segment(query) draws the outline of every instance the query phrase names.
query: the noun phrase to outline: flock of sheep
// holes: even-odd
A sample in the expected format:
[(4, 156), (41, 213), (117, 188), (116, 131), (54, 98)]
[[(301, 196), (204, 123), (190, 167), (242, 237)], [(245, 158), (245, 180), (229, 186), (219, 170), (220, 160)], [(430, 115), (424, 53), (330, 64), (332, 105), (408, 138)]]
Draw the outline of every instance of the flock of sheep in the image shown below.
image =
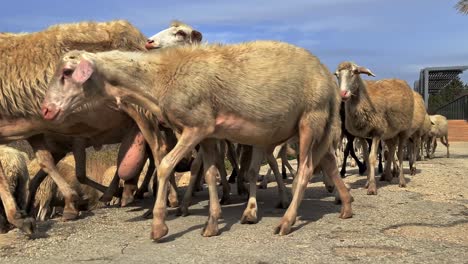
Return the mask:
[[(237, 179), (238, 193), (250, 196), (241, 219), (242, 223), (257, 223), (256, 181), (261, 164), (265, 158), (274, 173), (278, 185), (279, 205), (287, 210), (275, 230), (280, 235), (288, 234), (296, 219), (297, 211), (312, 173), (321, 171), (328, 191), (335, 191), (342, 206), (340, 218), (352, 217), (352, 196), (339, 175), (336, 154), (344, 136), (348, 139), (343, 169), (349, 152), (355, 157), (353, 143), (355, 137), (369, 139), (370, 150), (366, 160), (368, 194), (377, 194), (375, 171), (377, 155), (385, 151), (386, 162), (381, 179), (389, 181), (398, 174), (400, 188), (406, 185), (402, 167), (404, 150), (406, 149), (412, 175), (416, 172), (415, 163), (425, 144), (428, 156), (433, 155), (437, 136), (446, 145), (448, 158), (447, 121), (443, 116), (428, 116), (422, 98), (403, 81), (395, 79), (371, 81), (361, 79), (362, 74), (374, 76), (371, 70), (351, 62), (342, 62), (333, 74), (310, 52), (297, 46), (275, 41), (258, 41), (231, 45), (201, 44), (202, 34), (186, 24), (176, 21), (169, 27), (147, 40), (141, 32), (125, 20), (105, 23), (86, 22), (53, 26), (41, 32), (26, 34), (0, 33), (1, 75), (0, 120), (0, 143), (4, 144), (21, 139), (27, 140), (33, 148), (37, 159), (29, 180), (26, 155), (4, 145), (0, 150), (0, 197), (4, 209), (0, 214), (0, 232), (6, 232), (10, 224), (28, 233), (34, 233), (35, 221), (31, 214), (42, 220), (53, 214), (52, 200), (63, 200), (63, 220), (77, 219), (82, 200), (96, 200), (97, 191), (102, 193), (101, 202), (109, 202), (118, 195), (123, 206), (142, 196), (153, 178), (153, 192), (156, 198), (154, 209), (147, 214), (153, 216), (151, 239), (158, 240), (167, 234), (166, 206), (179, 207), (179, 214), (187, 216), (192, 194), (204, 174), (209, 190), (209, 216), (202, 233), (204, 237), (217, 235), (222, 203), (229, 203), (231, 183)], [(86, 148), (120, 143), (117, 164), (107, 182), (93, 180), (86, 176)], [(174, 171), (191, 171), (190, 182), (182, 201), (178, 201)], [(279, 156), (294, 176), (292, 198), (284, 183), (276, 160)], [(297, 145), (298, 168), (297, 172), (288, 164), (286, 154), (291, 145)], [(74, 173), (63, 162), (57, 165), (69, 152), (73, 152)], [(150, 163), (140, 189), (135, 186), (147, 159)], [(228, 179), (224, 161), (226, 154), (233, 167), (233, 175)], [(223, 186), (222, 199), (218, 198), (217, 181), (218, 175)], [(121, 178), (124, 182), (123, 193), (118, 193)], [(275, 148), (279, 150), (277, 157), (273, 155)]]

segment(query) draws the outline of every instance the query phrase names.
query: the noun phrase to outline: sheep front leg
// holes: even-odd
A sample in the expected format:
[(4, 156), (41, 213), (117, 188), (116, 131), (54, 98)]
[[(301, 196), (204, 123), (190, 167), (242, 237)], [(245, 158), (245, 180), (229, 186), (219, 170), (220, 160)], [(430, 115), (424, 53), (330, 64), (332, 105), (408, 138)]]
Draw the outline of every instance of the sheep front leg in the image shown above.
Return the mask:
[(252, 224), (257, 222), (257, 213), (258, 209), (257, 208), (256, 191), (257, 187), (256, 185), (257, 177), (259, 170), (261, 162), (264, 156), (264, 151), (256, 147), (249, 146), (245, 146), (245, 150), (244, 154), (249, 157), (250, 162), (248, 163), (248, 167), (247, 176), (249, 180), (249, 197), (247, 205), (245, 209), (241, 218), (241, 224), (245, 224), (248, 223)]
[(372, 144), (371, 149), (368, 160), (368, 172), (367, 181), (368, 179), (367, 185), (366, 183), (368, 189), (367, 194), (370, 195), (376, 195), (377, 193), (377, 188), (375, 178), (375, 169), (377, 154), (378, 146), (380, 139), (377, 137), (373, 137), (372, 140)]
[(188, 211), (188, 207), (190, 206), (191, 200), (196, 182), (198, 178), (198, 172), (202, 169), (203, 155), (202, 150), (200, 149), (197, 154), (197, 155), (192, 163), (190, 173), (191, 173), (190, 180), (189, 184), (186, 191), (185, 192), (183, 199), (179, 208), (177, 212), (177, 215), (186, 216), (188, 216), (189, 212)]
[(158, 167), (157, 173), (158, 177), (158, 190), (156, 200), (153, 211), (153, 219), (151, 237), (153, 240), (157, 241), (163, 237), (168, 233), (168, 228), (165, 222), (166, 215), (166, 211), (168, 183), (169, 178), (175, 167), (180, 160), (199, 144), (201, 140), (211, 133), (205, 129), (195, 128), (184, 128), (179, 140), (175, 146), (162, 160)]
[(0, 200), (2, 201), (6, 216), (8, 222), (12, 224), (24, 232), (28, 234), (32, 234), (35, 229), (35, 222), (33, 218), (25, 218), (19, 209), (11, 192), (10, 193), (10, 188), (1, 163), (0, 161)]

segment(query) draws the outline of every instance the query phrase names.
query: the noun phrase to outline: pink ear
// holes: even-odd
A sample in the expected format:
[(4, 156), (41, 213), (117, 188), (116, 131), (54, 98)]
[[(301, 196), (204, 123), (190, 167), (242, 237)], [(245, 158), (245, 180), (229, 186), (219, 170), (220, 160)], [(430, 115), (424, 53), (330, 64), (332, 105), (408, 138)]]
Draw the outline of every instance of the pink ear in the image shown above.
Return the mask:
[(94, 71), (92, 62), (86, 59), (81, 59), (79, 63), (75, 69), (72, 75), (72, 79), (76, 82), (82, 84), (88, 80), (91, 76), (93, 72)]

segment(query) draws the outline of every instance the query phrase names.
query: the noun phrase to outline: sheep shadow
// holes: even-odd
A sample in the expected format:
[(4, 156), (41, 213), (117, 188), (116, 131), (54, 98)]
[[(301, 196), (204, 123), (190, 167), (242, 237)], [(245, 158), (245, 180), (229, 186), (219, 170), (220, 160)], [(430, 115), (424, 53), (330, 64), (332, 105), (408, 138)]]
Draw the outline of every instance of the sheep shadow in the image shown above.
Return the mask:
[[(298, 214), (298, 219), (302, 221), (292, 227), (292, 231), (298, 230), (310, 223), (319, 220), (328, 214), (338, 214), (342, 206), (334, 204), (334, 198), (326, 191), (324, 187), (317, 187), (313, 186), (306, 189)], [(276, 206), (279, 201), (277, 187), (273, 185), (269, 185), (267, 189), (257, 189), (257, 203), (258, 207), (257, 216), (258, 220), (257, 224), (261, 224), (263, 218), (277, 218), (278, 223), (286, 210)], [(232, 193), (230, 203), (226, 205), (222, 205), (222, 216), (219, 222), (220, 226), (219, 233), (230, 231), (233, 225), (240, 223), (240, 219), (247, 204), (247, 196), (240, 196)], [(192, 199), (189, 211), (189, 216), (204, 216), (208, 219), (209, 205), (209, 198), (207, 189), (196, 193)], [(199, 230), (201, 233), (205, 224), (197, 224), (189, 227), (177, 233), (173, 233), (157, 242), (161, 243), (170, 242), (195, 230)], [(183, 216), (176, 216), (177, 209), (169, 207), (168, 212), (167, 221), (173, 221)], [(152, 201), (146, 200), (137, 208), (131, 209), (131, 211), (139, 211), (146, 208), (151, 210), (152, 206)], [(131, 222), (148, 220), (149, 219), (138, 216), (125, 221)], [(292, 179), (287, 179), (287, 182), (292, 182)], [(236, 193), (234, 187), (232, 192)], [(292, 191), (288, 188), (288, 192)]]
[[(379, 176), (381, 177), (376, 177), (376, 180), (377, 188), (379, 188), (391, 185), (398, 185), (398, 177), (393, 177), (392, 181), (390, 182), (384, 180), (383, 182), (381, 179), (382, 175)], [(365, 188), (365, 186), (367, 182), (367, 176), (365, 176), (353, 182), (348, 182), (348, 185), (353, 189)], [(411, 179), (409, 174), (409, 168), (408, 171), (404, 171), (405, 179), (407, 184), (411, 183)], [(421, 170), (417, 170), (417, 174), (421, 172)]]

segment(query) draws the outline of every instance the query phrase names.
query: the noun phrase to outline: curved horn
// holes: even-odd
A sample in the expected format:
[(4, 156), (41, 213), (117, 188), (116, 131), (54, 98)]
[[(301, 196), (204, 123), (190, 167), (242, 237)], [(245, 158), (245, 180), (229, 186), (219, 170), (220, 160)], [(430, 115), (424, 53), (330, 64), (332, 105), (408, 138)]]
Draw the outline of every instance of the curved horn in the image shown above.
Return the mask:
[(359, 74), (364, 73), (370, 76), (376, 77), (375, 76), (372, 72), (372, 71), (367, 68), (360, 66), (357, 69), (357, 71)]

